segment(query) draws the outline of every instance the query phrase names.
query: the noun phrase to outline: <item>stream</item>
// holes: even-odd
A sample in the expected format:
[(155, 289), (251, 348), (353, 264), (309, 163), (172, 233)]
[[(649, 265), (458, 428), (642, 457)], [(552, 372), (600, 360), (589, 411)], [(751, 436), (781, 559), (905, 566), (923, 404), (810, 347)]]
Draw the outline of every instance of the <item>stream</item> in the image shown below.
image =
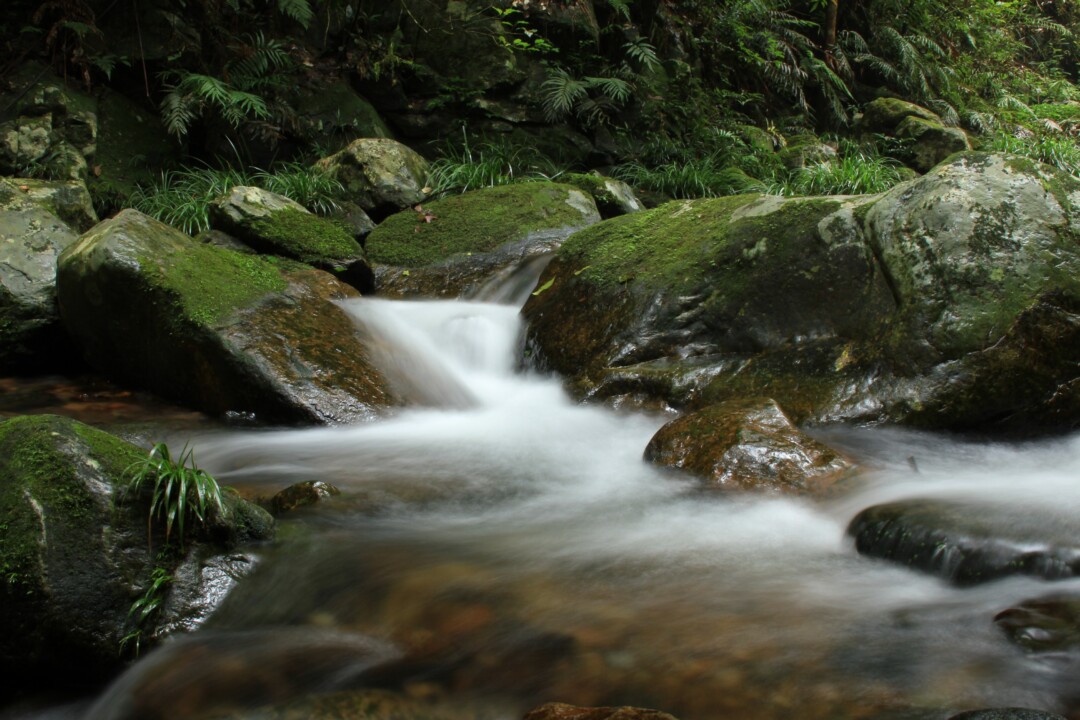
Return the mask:
[[(281, 518), (278, 543), (258, 549), (259, 565), (203, 628), (146, 656), (95, 701), (53, 710), (38, 718), (303, 718), (336, 709), (325, 717), (483, 718), (514, 720), (543, 702), (655, 707), (685, 720), (725, 718), (942, 718), (966, 708), (1016, 706), (1080, 713), (1078, 657), (1068, 653), (1028, 653), (1010, 642), (991, 620), (999, 611), (1055, 591), (1080, 592), (1080, 582), (1016, 578), (962, 590), (929, 576), (857, 555), (844, 529), (859, 509), (908, 496), (1001, 503), (1019, 515), (1074, 516), (1080, 511), (1080, 437), (1030, 443), (988, 443), (889, 429), (827, 429), (818, 436), (856, 459), (863, 471), (848, 490), (820, 501), (705, 494), (687, 477), (646, 465), (640, 456), (651, 435), (671, 417), (576, 404), (556, 379), (519, 370), (522, 292), (500, 302), (352, 300), (346, 307), (372, 339), (384, 371), (416, 405), (377, 422), (336, 428), (250, 430), (173, 427), (169, 444), (192, 441), (199, 464), (248, 496), (269, 496), (293, 483), (323, 479), (342, 494)], [(347, 714), (364, 703), (384, 714)]]

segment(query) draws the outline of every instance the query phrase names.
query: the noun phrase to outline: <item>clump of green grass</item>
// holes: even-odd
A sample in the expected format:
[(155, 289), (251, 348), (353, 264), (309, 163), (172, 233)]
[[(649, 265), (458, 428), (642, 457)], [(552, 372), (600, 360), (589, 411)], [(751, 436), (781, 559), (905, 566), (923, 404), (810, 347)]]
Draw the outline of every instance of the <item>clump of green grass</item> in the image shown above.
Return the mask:
[(466, 135), (462, 145), (447, 145), (430, 167), (429, 183), (435, 193), (441, 195), (509, 184), (523, 181), (552, 180), (564, 171), (556, 167), (553, 162), (534, 149), (505, 141), (471, 143)]
[(220, 516), (225, 514), (221, 488), (214, 478), (196, 465), (192, 449), (185, 445), (179, 457), (174, 459), (166, 443), (156, 443), (150, 451), (147, 457), (128, 468), (130, 476), (128, 491), (139, 493), (149, 490), (152, 495), (148, 515), (148, 536), (154, 521), (165, 522), (165, 539), (167, 543), (175, 526), (181, 545), (184, 540), (186, 527), (190, 518), (204, 526), (215, 513)]
[(735, 165), (728, 163), (725, 154), (718, 153), (698, 158), (671, 161), (654, 166), (638, 161), (626, 162), (615, 169), (614, 176), (632, 186), (660, 193), (678, 199), (717, 197), (764, 191), (767, 184), (750, 175)]
[(1065, 134), (1029, 133), (1022, 137), (1000, 132), (983, 147), (987, 150), (1017, 154), (1055, 167), (1070, 174), (1080, 176), (1080, 147), (1075, 138)]
[(336, 201), (345, 192), (339, 181), (316, 169), (297, 163), (287, 163), (279, 166), (272, 171), (228, 168), (192, 167), (163, 171), (159, 179), (148, 186), (139, 186), (129, 200), (130, 205), (140, 211), (192, 235), (210, 229), (209, 209), (212, 202), (237, 185), (253, 185), (290, 198), (316, 213), (327, 214), (336, 208)]
[(860, 151), (849, 151), (834, 161), (815, 163), (795, 170), (791, 177), (777, 188), (781, 195), (844, 195), (873, 194), (885, 191), (904, 180), (906, 176), (902, 165), (894, 159)]

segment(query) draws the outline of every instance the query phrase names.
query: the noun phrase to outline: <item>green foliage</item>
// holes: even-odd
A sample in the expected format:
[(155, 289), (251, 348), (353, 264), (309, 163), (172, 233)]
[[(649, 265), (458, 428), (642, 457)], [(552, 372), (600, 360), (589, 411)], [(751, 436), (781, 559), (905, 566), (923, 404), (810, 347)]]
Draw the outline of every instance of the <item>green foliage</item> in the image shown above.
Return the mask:
[(855, 151), (843, 155), (834, 162), (818, 162), (796, 170), (788, 182), (779, 187), (774, 187), (773, 192), (789, 195), (849, 195), (881, 193), (907, 178), (903, 166), (895, 160), (870, 153)]
[(215, 114), (235, 129), (246, 122), (270, 118), (271, 112), (264, 94), (268, 91), (285, 85), (284, 72), (292, 68), (292, 60), (281, 41), (267, 38), (261, 32), (246, 36), (234, 50), (236, 58), (225, 65), (222, 75), (230, 81), (214, 76), (180, 69), (164, 71), (159, 75), (165, 94), (159, 105), (166, 130), (180, 139), (186, 135), (195, 121), (207, 114)]
[(541, 89), (543, 110), (547, 119), (551, 122), (561, 121), (571, 114), (577, 117), (585, 126), (590, 127), (606, 124), (631, 96), (632, 86), (628, 81), (617, 77), (576, 77), (563, 68), (555, 67), (550, 69)]
[(163, 567), (155, 567), (151, 574), (150, 583), (144, 593), (132, 603), (128, 615), (135, 625), (134, 629), (123, 637), (120, 642), (120, 652), (131, 646), (136, 657), (140, 654), (144, 633), (146, 629), (163, 605), (167, 592), (168, 585), (174, 580)]
[(533, 147), (517, 145), (506, 140), (471, 142), (463, 130), (463, 142), (460, 146), (448, 145), (443, 148), (440, 156), (433, 161), (430, 167), (429, 182), (435, 194), (440, 195), (508, 184), (521, 181), (553, 179), (563, 172)]
[(511, 52), (516, 50), (528, 53), (549, 54), (559, 52), (557, 48), (533, 26), (519, 9), (514, 7), (502, 8), (493, 6), (489, 9), (495, 13), (501, 27), (502, 32), (496, 35), (495, 39), (498, 44)]
[(1003, 133), (998, 133), (985, 145), (984, 149), (1021, 155), (1052, 166), (1076, 176), (1080, 176), (1080, 147), (1075, 138), (1064, 134), (1036, 133), (1026, 131), (1018, 135)]
[(164, 522), (167, 543), (175, 525), (179, 542), (184, 543), (185, 531), (189, 519), (204, 525), (215, 515), (225, 515), (220, 486), (212, 476), (195, 465), (193, 450), (186, 445), (177, 459), (173, 460), (166, 443), (156, 443), (145, 458), (128, 469), (130, 476), (128, 491), (136, 493), (151, 492), (150, 506), (148, 516), (148, 528), (155, 520)]
[(278, 10), (284, 15), (293, 19), (306, 29), (314, 15), (313, 10), (308, 0), (277, 0)]
[(296, 163), (284, 163), (272, 171), (258, 170), (250, 171), (231, 168), (190, 167), (163, 171), (158, 180), (147, 186), (140, 185), (128, 201), (131, 207), (192, 235), (210, 229), (209, 214), (210, 204), (233, 187), (241, 185), (254, 185), (289, 198), (303, 205), (313, 212), (326, 214), (332, 211), (345, 190), (339, 182), (318, 169)]
[(613, 173), (616, 177), (634, 186), (680, 199), (727, 196), (749, 192), (758, 192), (766, 190), (766, 185), (733, 165), (727, 163), (727, 158), (721, 152), (708, 156), (650, 166), (634, 161), (618, 166)]

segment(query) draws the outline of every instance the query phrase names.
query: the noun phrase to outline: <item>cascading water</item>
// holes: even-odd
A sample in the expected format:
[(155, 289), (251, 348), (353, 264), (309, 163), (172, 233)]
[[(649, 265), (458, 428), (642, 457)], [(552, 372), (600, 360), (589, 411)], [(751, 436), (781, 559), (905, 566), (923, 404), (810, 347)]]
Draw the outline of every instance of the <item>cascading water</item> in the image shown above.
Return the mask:
[[(663, 708), (684, 719), (874, 717), (896, 709), (929, 708), (922, 717), (944, 718), (946, 709), (1008, 705), (1060, 709), (1075, 702), (1074, 657), (1031, 657), (1009, 643), (990, 621), (1001, 609), (1052, 590), (1080, 591), (1080, 581), (1046, 583), (1022, 577), (969, 589), (856, 555), (843, 531), (855, 512), (876, 502), (914, 496), (995, 499), (1022, 513), (1074, 513), (1080, 506), (1080, 446), (1075, 439), (1022, 447), (970, 445), (917, 434), (837, 431), (828, 438), (874, 466), (855, 491), (820, 503), (755, 496), (702, 495), (688, 479), (643, 464), (642, 449), (666, 418), (574, 404), (555, 380), (514, 371), (521, 329), (516, 305), (476, 301), (390, 301), (361, 299), (346, 306), (371, 337), (387, 375), (419, 405), (377, 422), (346, 427), (218, 434), (196, 438), (199, 461), (222, 481), (266, 496), (300, 480), (326, 480), (342, 489), (342, 496), (284, 520), (285, 541), (264, 551), (260, 569), (237, 589), (206, 628), (139, 663), (88, 713), (91, 720), (125, 717), (196, 717), (277, 717), (263, 706), (304, 708), (305, 697), (373, 684), (392, 688), (436, 717), (519, 718), (527, 707), (553, 700), (582, 704), (637, 704)], [(394, 669), (371, 679), (369, 669), (389, 660)], [(314, 676), (289, 674), (295, 667), (318, 668)]]

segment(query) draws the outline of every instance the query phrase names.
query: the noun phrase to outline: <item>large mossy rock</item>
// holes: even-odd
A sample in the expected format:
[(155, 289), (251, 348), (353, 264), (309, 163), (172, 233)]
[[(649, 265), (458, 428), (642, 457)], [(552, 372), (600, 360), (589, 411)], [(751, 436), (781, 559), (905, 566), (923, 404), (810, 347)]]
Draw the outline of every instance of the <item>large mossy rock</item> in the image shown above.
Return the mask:
[(906, 400), (894, 409), (893, 417), (931, 426), (1039, 425), (1065, 427), (1080, 421), (1080, 379), (1073, 350), (1080, 346), (1080, 181), (1049, 167), (1018, 158), (982, 153), (959, 154), (920, 179), (887, 192), (866, 214), (867, 235), (882, 264), (898, 307), (879, 352), (890, 359), (894, 372), (912, 385)]
[(294, 262), (245, 254), (200, 242), (131, 209), (95, 227), (67, 250), (59, 259), (58, 294), (62, 319), (90, 363), (119, 381), (144, 387), (171, 399), (214, 413), (253, 413), (261, 420), (280, 422), (346, 422), (374, 417), (378, 410), (397, 401), (371, 363), (352, 321), (333, 301), (356, 296), (356, 292), (326, 273)]
[(529, 323), (528, 348), (536, 365), (563, 373), (578, 396), (649, 398), (692, 409), (741, 395), (771, 396), (794, 421), (892, 421), (927, 427), (1028, 430), (1080, 423), (1080, 377), (1073, 349), (1080, 346), (1080, 182), (1051, 168), (1008, 156), (962, 152), (926, 175), (878, 196), (807, 198), (746, 196), (674, 203), (601, 223), (569, 237), (540, 280), (539, 292), (523, 308)]
[(914, 116), (909, 116), (902, 121), (896, 130), (896, 137), (912, 140), (912, 158), (910, 163), (915, 170), (924, 173), (957, 152), (970, 151), (972, 147), (966, 133), (961, 128), (949, 127)]
[(931, 123), (942, 125), (942, 118), (932, 111), (913, 103), (896, 98), (882, 97), (872, 101), (865, 106), (859, 125), (860, 129), (867, 132), (879, 132), (887, 134), (893, 134), (901, 123), (908, 117), (914, 117)]
[(374, 275), (358, 242), (339, 224), (311, 213), (301, 205), (285, 197), (256, 187), (238, 185), (212, 204), (210, 212), (213, 227), (237, 237), (257, 251), (296, 260), (329, 272), (339, 279), (366, 293), (372, 289)]
[(604, 397), (642, 390), (674, 405), (685, 405), (713, 375), (758, 355), (871, 340), (894, 309), (893, 299), (862, 232), (860, 218), (871, 198), (791, 198), (745, 195), (726, 198), (668, 203), (653, 210), (611, 219), (574, 234), (564, 243), (540, 280), (540, 292), (530, 299), (523, 311), (529, 323), (529, 346), (536, 364), (566, 374), (579, 395)]
[(362, 138), (354, 141), (341, 151), (318, 161), (316, 166), (344, 185), (350, 199), (366, 211), (381, 216), (421, 202), (427, 195), (428, 163), (422, 156), (403, 144), (387, 138)]
[[(270, 537), (273, 522), (264, 511), (231, 495), (226, 497), (226, 516), (216, 519), (200, 540), (193, 540), (167, 560), (151, 550), (151, 545), (163, 546), (158, 527), (148, 538), (149, 496), (124, 490), (130, 466), (145, 457), (145, 451), (104, 432), (66, 418), (43, 415), (18, 417), (0, 423), (0, 575), (4, 610), (0, 615), (0, 661), (7, 677), (34, 680), (41, 674), (53, 687), (72, 675), (81, 683), (116, 670), (123, 657), (121, 640), (136, 627), (128, 611), (150, 586), (152, 570), (157, 566), (174, 575), (174, 563), (192, 566), (196, 578), (205, 578), (205, 569), (217, 565), (228, 566), (229, 582), (206, 585), (201, 579), (171, 600), (171, 618), (205, 616), (244, 572), (253, 567), (251, 558), (232, 550), (237, 544)], [(144, 627), (147, 637), (155, 633), (154, 628)]]
[(454, 297), (469, 294), (499, 272), (551, 252), (575, 231), (600, 221), (600, 216), (592, 197), (573, 186), (546, 182), (529, 182), (472, 191), (423, 204), (419, 210), (407, 210), (387, 218), (367, 237), (366, 250), (371, 261), (391, 266), (377, 270), (378, 293), (393, 296), (416, 295)]
[(651, 439), (645, 450), (644, 459), (658, 465), (684, 470), (702, 479), (705, 488), (728, 491), (754, 491), (790, 495), (818, 495), (824, 493), (852, 467), (835, 451), (798, 430), (773, 401), (766, 399), (745, 399), (714, 405), (683, 416), (664, 425)]
[(56, 262), (60, 253), (78, 239), (77, 234), (55, 214), (32, 199), (29, 185), (25, 190), (6, 180), (0, 179), (0, 372), (31, 369), (40, 370), (59, 367), (65, 364), (70, 345), (60, 323), (56, 301)]
[(26, 178), (11, 179), (11, 184), (16, 186), (35, 204), (51, 212), (79, 233), (85, 232), (99, 222), (91, 197), (86, 185), (80, 181), (57, 181)]
[(1072, 518), (1044, 513), (1036, 516), (1021, 513), (1010, 508), (986, 504), (972, 504), (932, 499), (917, 499), (872, 506), (859, 513), (847, 527), (860, 554), (885, 559), (943, 577), (958, 585), (975, 585), (1019, 574), (1052, 579), (1070, 578), (1080, 574), (1080, 537), (1077, 533), (1078, 525)]

